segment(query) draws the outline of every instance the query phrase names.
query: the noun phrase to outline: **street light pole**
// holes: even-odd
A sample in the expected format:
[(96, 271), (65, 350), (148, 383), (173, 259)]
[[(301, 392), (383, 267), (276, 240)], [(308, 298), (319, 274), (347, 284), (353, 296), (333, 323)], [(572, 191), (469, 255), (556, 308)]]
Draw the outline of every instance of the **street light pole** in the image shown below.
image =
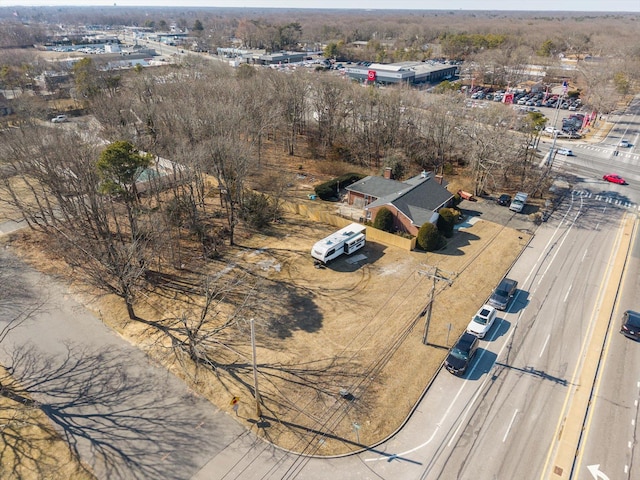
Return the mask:
[(558, 98), (556, 105), (556, 111), (554, 116), (553, 125), (553, 138), (548, 157), (546, 164), (550, 169), (552, 165), (553, 159), (555, 155), (555, 147), (557, 139), (558, 134), (556, 126), (559, 113), (560, 106), (564, 97), (564, 92)]
[(252, 356), (252, 360), (254, 381), (254, 394), (256, 405), (256, 414), (258, 418), (262, 418), (262, 414), (260, 402), (260, 396), (258, 388), (258, 379), (257, 370), (256, 355), (255, 332), (254, 321), (253, 317), (250, 321), (251, 331)]

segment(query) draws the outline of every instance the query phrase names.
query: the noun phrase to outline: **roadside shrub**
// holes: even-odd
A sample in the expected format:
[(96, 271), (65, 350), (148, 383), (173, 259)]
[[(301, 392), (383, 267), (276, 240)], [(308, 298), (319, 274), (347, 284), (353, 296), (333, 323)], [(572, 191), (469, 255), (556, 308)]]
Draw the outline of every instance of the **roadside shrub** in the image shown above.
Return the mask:
[(418, 232), (416, 243), (424, 250), (428, 252), (437, 250), (443, 244), (443, 239), (437, 227), (433, 223), (427, 222), (421, 226)]
[(448, 208), (442, 208), (438, 211), (439, 217), (437, 223), (437, 228), (446, 238), (450, 238), (453, 236), (454, 226), (456, 222), (456, 216), (452, 210)]
[(391, 233), (393, 232), (393, 228), (394, 220), (393, 214), (387, 207), (383, 207), (378, 210), (373, 223), (373, 227), (380, 230)]
[(453, 205), (457, 207), (462, 201), (463, 200), (460, 194), (456, 193), (453, 198)]
[(336, 198), (340, 189), (350, 185), (363, 178), (364, 178), (364, 175), (357, 173), (348, 173), (318, 185), (314, 189), (317, 196), (323, 200), (330, 200)]

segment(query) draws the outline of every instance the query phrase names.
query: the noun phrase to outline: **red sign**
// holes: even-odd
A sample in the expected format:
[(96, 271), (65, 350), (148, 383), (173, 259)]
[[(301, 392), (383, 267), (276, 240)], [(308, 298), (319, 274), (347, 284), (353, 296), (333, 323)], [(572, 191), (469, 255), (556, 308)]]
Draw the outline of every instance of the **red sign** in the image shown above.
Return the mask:
[(372, 70), (369, 70), (368, 73), (368, 81), (375, 81), (376, 79), (376, 72)]
[(503, 99), (503, 103), (508, 104), (513, 104), (514, 98), (514, 93), (512, 92), (508, 92), (504, 94)]

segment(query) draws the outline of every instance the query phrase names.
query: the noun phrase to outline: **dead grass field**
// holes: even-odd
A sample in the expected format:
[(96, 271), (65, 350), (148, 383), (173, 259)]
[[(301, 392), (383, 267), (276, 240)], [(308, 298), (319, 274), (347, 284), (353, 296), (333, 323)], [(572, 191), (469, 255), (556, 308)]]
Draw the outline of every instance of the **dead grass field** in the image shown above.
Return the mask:
[[(192, 388), (223, 410), (231, 411), (230, 398), (240, 396), (239, 421), (270, 441), (290, 450), (321, 455), (342, 454), (359, 448), (354, 442), (353, 421), (363, 426), (359, 432), (361, 445), (370, 445), (384, 439), (400, 425), (439, 368), (447, 351), (529, 239), (520, 232), (481, 220), (454, 235), (445, 250), (437, 253), (409, 252), (369, 242), (361, 252), (366, 258), (352, 265), (348, 256), (337, 260), (327, 268), (315, 269), (309, 253), (312, 243), (334, 230), (334, 226), (316, 225), (300, 217), (289, 217), (270, 235), (243, 236), (239, 247), (228, 250), (223, 259), (212, 262), (210, 271), (249, 272), (262, 278), (263, 318), (255, 318), (259, 325), (257, 357), (264, 418), (258, 429), (252, 394), (251, 354), (248, 325), (239, 325), (233, 352), (228, 352), (226, 366), (215, 371), (187, 369), (168, 353), (168, 346), (142, 323), (129, 321), (121, 300), (103, 296), (89, 305), (114, 329), (190, 383)], [(429, 335), (429, 347), (422, 344), (424, 317), (419, 316), (428, 302), (433, 280), (419, 272), (432, 272), (435, 265), (453, 280), (451, 288), (438, 282)], [(172, 315), (180, 308), (159, 291), (137, 306), (138, 315), (149, 321)], [(63, 266), (36, 260), (38, 249), (32, 241), (23, 244), (24, 252), (35, 264), (56, 273)], [(339, 394), (345, 388), (356, 400), (346, 400)]]
[[(265, 234), (238, 230), (238, 246), (228, 248), (222, 257), (207, 264), (209, 273), (243, 274), (247, 272), (260, 279), (259, 300), (261, 308), (257, 317), (257, 359), (263, 418), (259, 421), (254, 408), (249, 324), (240, 322), (234, 332), (233, 349), (224, 350), (224, 363), (214, 371), (194, 367), (172, 355), (167, 341), (143, 323), (130, 321), (121, 300), (108, 296), (90, 297), (80, 288), (83, 302), (124, 338), (167, 367), (215, 405), (233, 415), (230, 399), (240, 397), (238, 421), (265, 439), (287, 449), (308, 454), (331, 455), (347, 453), (383, 440), (401, 425), (439, 368), (451, 345), (530, 239), (521, 232), (482, 220), (455, 233), (445, 249), (436, 253), (409, 252), (371, 242), (356, 254), (364, 257), (354, 264), (349, 257), (340, 258), (326, 268), (315, 268), (309, 253), (314, 242), (334, 231), (335, 227), (314, 223), (306, 218), (288, 215)], [(165, 290), (151, 290), (136, 306), (136, 313), (145, 320), (158, 321), (175, 315), (182, 307)], [(32, 233), (13, 241), (24, 257), (41, 270), (58, 276), (66, 272), (63, 265), (44, 255), (46, 250)], [(290, 198), (304, 200), (314, 184), (322, 180), (322, 173), (310, 174), (310, 163), (297, 157), (287, 173), (306, 176), (291, 186)], [(451, 286), (438, 282), (427, 346), (422, 344), (424, 318), (421, 314), (429, 300), (433, 280), (420, 272), (433, 272), (434, 266), (453, 281)], [(264, 169), (288, 171), (272, 158)], [(361, 424), (358, 446), (352, 423)], [(350, 393), (346, 400), (340, 391)]]

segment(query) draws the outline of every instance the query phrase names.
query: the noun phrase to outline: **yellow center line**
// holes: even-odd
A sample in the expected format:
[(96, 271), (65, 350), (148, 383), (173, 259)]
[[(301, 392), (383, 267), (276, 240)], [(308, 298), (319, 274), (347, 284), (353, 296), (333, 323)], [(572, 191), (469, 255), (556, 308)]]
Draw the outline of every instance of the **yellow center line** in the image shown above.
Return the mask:
[[(612, 285), (611, 278), (619, 278), (615, 283), (617, 289), (622, 272), (622, 265), (619, 273), (614, 259), (619, 259), (623, 236), (628, 235), (630, 240), (636, 222), (629, 222), (629, 218), (625, 215), (621, 222), (608, 262), (609, 268), (607, 274), (598, 289), (598, 300), (592, 314), (590, 324), (590, 332), (584, 337), (577, 363), (569, 383), (570, 387), (566, 395), (554, 434), (552, 443), (549, 448), (541, 475), (540, 480), (564, 478), (570, 473), (575, 458), (581, 431), (586, 413), (589, 400), (589, 395), (593, 384), (601, 347), (594, 353), (592, 348), (588, 348), (589, 354), (585, 355), (588, 346), (594, 345), (596, 340), (600, 338), (602, 346), (613, 307), (613, 301), (609, 302), (608, 297), (604, 295), (608, 287)], [(553, 455), (554, 471), (548, 472), (549, 465)], [(630, 243), (624, 249), (623, 258), (626, 258)], [(575, 382), (579, 376), (581, 382)], [(607, 321), (600, 321), (603, 317)], [(581, 420), (576, 423), (576, 418)], [(605, 318), (603, 312), (607, 314)]]

